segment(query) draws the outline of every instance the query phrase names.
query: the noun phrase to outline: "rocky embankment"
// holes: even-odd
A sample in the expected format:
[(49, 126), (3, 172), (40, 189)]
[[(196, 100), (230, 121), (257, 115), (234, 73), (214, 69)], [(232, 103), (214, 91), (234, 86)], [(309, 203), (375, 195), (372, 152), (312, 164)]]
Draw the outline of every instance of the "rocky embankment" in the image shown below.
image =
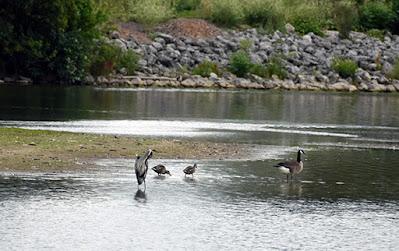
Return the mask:
[[(259, 34), (254, 28), (241, 32), (234, 31), (223, 32), (212, 39), (193, 39), (182, 36), (175, 37), (165, 33), (158, 32), (152, 43), (140, 43), (133, 36), (126, 40), (122, 38), (116, 32), (112, 34), (113, 39), (108, 41), (127, 50), (132, 50), (141, 56), (138, 76), (134, 77), (108, 81), (103, 78), (98, 80), (99, 84), (106, 85), (137, 86), (201, 87), (272, 89), (328, 90), (347, 91), (381, 91), (394, 92), (399, 91), (399, 81), (387, 78), (385, 73), (390, 71), (399, 57), (399, 37), (390, 35), (385, 37), (384, 41), (359, 33), (351, 32), (351, 39), (340, 40), (337, 32), (327, 31), (324, 38), (311, 33), (304, 36), (292, 32), (285, 34), (278, 31), (270, 35)], [(240, 40), (248, 40), (252, 41), (253, 46), (249, 53), (251, 60), (256, 63), (266, 64), (273, 57), (279, 57), (283, 62), (287, 75), (285, 79), (281, 80), (276, 77), (269, 79), (262, 78), (254, 75), (248, 75), (244, 78), (238, 78), (230, 73), (226, 72), (217, 77), (214, 73), (208, 78), (177, 73), (182, 69), (192, 69), (204, 59), (218, 64), (219, 68), (229, 68), (231, 55), (240, 49)], [(332, 70), (331, 63), (334, 56), (344, 59), (349, 59), (357, 63), (360, 67), (353, 78), (344, 79)], [(119, 73), (123, 75), (123, 70)]]
[[(211, 35), (206, 37), (190, 36), (183, 32), (175, 32), (184, 29), (180, 27), (169, 27), (169, 29), (159, 29), (154, 40), (143, 42), (139, 41), (133, 36), (127, 39), (122, 38), (118, 32), (113, 32), (108, 42), (116, 45), (125, 50), (131, 50), (135, 53), (140, 55), (139, 68), (136, 76), (126, 76), (124, 69), (119, 70), (115, 78), (111, 79), (100, 77), (94, 80), (95, 84), (106, 86), (153, 86), (176, 87), (204, 87), (227, 88), (322, 90), (349, 91), (374, 91), (395, 92), (399, 91), (399, 80), (389, 79), (386, 73), (390, 72), (399, 56), (399, 36), (389, 34), (383, 41), (366, 35), (362, 33), (352, 32), (351, 39), (339, 39), (338, 32), (326, 31), (323, 38), (312, 33), (302, 36), (292, 31), (285, 34), (277, 31), (269, 35), (260, 34), (254, 29), (249, 29), (242, 32), (234, 31), (223, 31), (207, 23), (213, 28), (203, 31)], [(204, 60), (211, 61), (217, 64), (221, 69), (230, 67), (230, 59), (234, 52), (240, 50), (240, 40), (251, 40), (252, 47), (248, 53), (254, 63), (266, 64), (274, 57), (278, 57), (283, 63), (287, 76), (282, 80), (275, 76), (269, 79), (249, 74), (244, 78), (239, 78), (227, 71), (219, 76), (213, 74), (208, 78), (182, 73), (186, 70), (191, 70)], [(353, 78), (341, 78), (339, 74), (333, 71), (331, 64), (334, 57), (351, 60), (359, 65)]]

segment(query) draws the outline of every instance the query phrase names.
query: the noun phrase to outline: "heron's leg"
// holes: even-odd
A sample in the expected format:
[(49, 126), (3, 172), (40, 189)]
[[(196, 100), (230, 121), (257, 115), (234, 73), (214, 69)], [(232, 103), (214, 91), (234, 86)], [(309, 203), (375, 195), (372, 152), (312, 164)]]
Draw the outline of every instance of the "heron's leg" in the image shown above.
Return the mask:
[(289, 174), (287, 174), (287, 184), (289, 181)]

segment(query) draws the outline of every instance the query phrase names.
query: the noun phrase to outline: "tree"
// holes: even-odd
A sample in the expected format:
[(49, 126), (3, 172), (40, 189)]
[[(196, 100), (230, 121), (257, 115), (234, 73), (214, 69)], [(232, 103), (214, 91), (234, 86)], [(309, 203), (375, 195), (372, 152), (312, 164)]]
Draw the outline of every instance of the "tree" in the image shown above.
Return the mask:
[(54, 79), (62, 81), (73, 82), (81, 81), (84, 77), (84, 68), (87, 63), (94, 39), (100, 35), (97, 26), (106, 20), (106, 16), (102, 10), (94, 10), (94, 3), (90, 0), (4, 0), (0, 9), (0, 71), (2, 75), (17, 74), (27, 76), (37, 80), (46, 79)]

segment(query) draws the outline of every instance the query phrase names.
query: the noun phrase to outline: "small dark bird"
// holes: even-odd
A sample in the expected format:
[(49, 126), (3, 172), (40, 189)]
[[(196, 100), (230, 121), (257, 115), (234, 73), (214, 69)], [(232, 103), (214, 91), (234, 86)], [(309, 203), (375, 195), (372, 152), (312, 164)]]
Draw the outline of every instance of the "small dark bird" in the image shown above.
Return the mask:
[(152, 155), (155, 150), (153, 150), (149, 149), (147, 153), (143, 156), (140, 156), (136, 155), (135, 168), (136, 177), (138, 182), (138, 185), (141, 185), (144, 181), (144, 186), (146, 187), (145, 179), (147, 174), (148, 168), (148, 161), (152, 156)]
[(195, 171), (196, 171), (197, 165), (198, 164), (194, 164), (194, 166), (190, 166), (186, 167), (183, 171), (185, 174), (185, 178), (187, 174), (192, 174), (192, 178)]
[(153, 170), (157, 173), (159, 174), (157, 175), (165, 174), (169, 174), (171, 176), (170, 172), (165, 168), (166, 167), (162, 165), (158, 165), (154, 167), (152, 167), (152, 171)]
[(299, 173), (303, 170), (303, 163), (301, 160), (301, 154), (305, 154), (306, 153), (302, 150), (299, 150), (297, 154), (297, 160), (289, 160), (279, 163), (275, 166), (273, 166), (278, 168), (280, 172), (287, 175), (287, 183), (288, 181), (289, 175), (291, 175), (291, 182), (294, 174)]

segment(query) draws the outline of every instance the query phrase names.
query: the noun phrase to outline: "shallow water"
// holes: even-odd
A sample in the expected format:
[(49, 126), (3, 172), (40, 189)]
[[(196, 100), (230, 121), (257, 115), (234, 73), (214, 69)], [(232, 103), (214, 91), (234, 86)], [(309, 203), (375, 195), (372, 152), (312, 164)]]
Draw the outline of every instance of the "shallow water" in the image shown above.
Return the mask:
[[(191, 249), (195, 250), (214, 249), (296, 249), (395, 250), (398, 245), (399, 223), (398, 211), (399, 199), (399, 97), (391, 94), (347, 94), (316, 92), (261, 92), (153, 89), (127, 89), (12, 87), (0, 86), (0, 126), (15, 126), (28, 128), (180, 139), (259, 144), (253, 155), (239, 160), (190, 160), (150, 159), (150, 167), (163, 163), (171, 172), (172, 176), (158, 176), (150, 170), (147, 179), (147, 188), (138, 189), (133, 169), (133, 159), (98, 160), (101, 169), (87, 172), (41, 173), (0, 173), (0, 246), (2, 250), (59, 249), (67, 250), (130, 249)], [(294, 158), (298, 149), (305, 149), (304, 170), (287, 183), (285, 177), (272, 166), (281, 160)], [(182, 170), (195, 162), (199, 167), (194, 176), (184, 177)]]

